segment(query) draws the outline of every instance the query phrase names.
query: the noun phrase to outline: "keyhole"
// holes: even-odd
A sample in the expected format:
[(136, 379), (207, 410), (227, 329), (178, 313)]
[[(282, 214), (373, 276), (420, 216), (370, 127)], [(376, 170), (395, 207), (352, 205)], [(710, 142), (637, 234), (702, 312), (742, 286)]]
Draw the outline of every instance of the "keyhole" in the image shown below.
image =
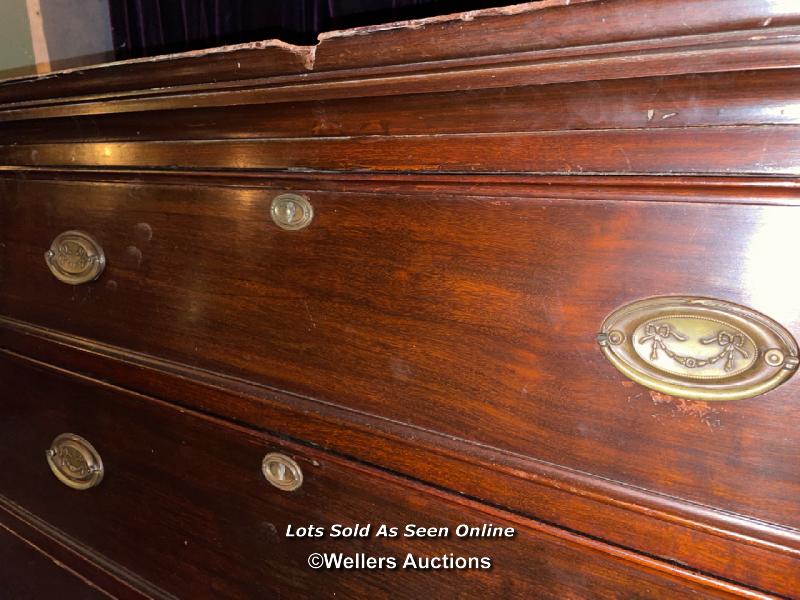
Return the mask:
[(287, 223), (291, 224), (294, 220), (297, 209), (296, 205), (293, 201), (289, 201), (284, 204), (284, 218)]
[(272, 463), (272, 470), (275, 478), (280, 481), (287, 481), (286, 465), (282, 463)]
[(291, 193), (285, 193), (277, 196), (272, 200), (270, 210), (273, 221), (281, 228), (289, 230), (297, 230), (306, 227), (311, 221), (313, 217), (313, 208), (308, 198), (302, 195)]
[(292, 491), (298, 488), (302, 485), (303, 479), (302, 471), (298, 463), (288, 456), (281, 453), (269, 453), (264, 458), (262, 462), (262, 472), (269, 483), (282, 490), (288, 491)]

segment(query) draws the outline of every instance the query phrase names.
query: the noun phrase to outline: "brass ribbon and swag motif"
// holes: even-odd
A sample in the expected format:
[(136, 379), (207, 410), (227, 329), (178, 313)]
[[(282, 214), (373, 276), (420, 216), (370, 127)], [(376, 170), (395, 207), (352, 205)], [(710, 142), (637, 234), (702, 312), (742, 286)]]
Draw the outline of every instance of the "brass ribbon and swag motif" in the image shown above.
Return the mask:
[(703, 400), (732, 400), (753, 397), (776, 387), (793, 375), (798, 365), (797, 343), (783, 327), (771, 319), (748, 308), (723, 301), (708, 298), (667, 296), (640, 300), (617, 309), (605, 319), (597, 340), (606, 358), (621, 372), (631, 379), (651, 389), (685, 398)]
[(102, 247), (93, 237), (83, 231), (72, 230), (61, 233), (54, 239), (49, 250), (45, 254), (45, 261), (52, 274), (61, 282), (72, 285), (78, 285), (91, 282), (100, 277), (106, 265), (106, 259)]
[(104, 469), (102, 459), (92, 444), (82, 437), (71, 433), (63, 433), (54, 439), (50, 447), (45, 453), (48, 464), (56, 478), (69, 487), (78, 490), (85, 490), (98, 486), (104, 477)]

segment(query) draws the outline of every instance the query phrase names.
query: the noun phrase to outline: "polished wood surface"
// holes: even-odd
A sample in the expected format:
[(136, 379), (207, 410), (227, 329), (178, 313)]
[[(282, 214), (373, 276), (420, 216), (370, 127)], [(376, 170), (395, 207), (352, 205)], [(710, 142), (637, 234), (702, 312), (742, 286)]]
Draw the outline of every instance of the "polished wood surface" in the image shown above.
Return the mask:
[[(137, 575), (106, 559), (24, 508), (0, 494), (0, 527), (12, 533), (29, 546), (63, 569), (76, 575), (90, 586), (102, 591), (106, 596), (120, 600), (149, 600), (169, 596)], [(46, 577), (39, 569), (39, 576)]]
[[(800, 379), (750, 401), (720, 404), (675, 400), (637, 389), (608, 365), (596, 346), (595, 336), (606, 314), (632, 300), (684, 291), (748, 305), (792, 328), (800, 322), (793, 279), (781, 276), (774, 257), (790, 255), (800, 215), (795, 208), (561, 199), (558, 203), (526, 195), (494, 197), (453, 195), (336, 193), (302, 189), (316, 209), (313, 225), (299, 232), (282, 231), (267, 216), (276, 189), (32, 182), (13, 179), (4, 188), (3, 237), (9, 245), (3, 260), (2, 312), (14, 318), (146, 353), (233, 375), (443, 434), (791, 527), (800, 527), (800, 511), (786, 501), (800, 493), (800, 480), (790, 458), (800, 452), (800, 436), (784, 429)], [(52, 238), (77, 224), (97, 238), (109, 260), (103, 283), (85, 287), (66, 287), (52, 276), (40, 256)], [(714, 485), (708, 485), (712, 460)]]
[(0, 526), (0, 563), (2, 571), (0, 582), (3, 597), (15, 600), (38, 600), (57, 597), (66, 600), (93, 600), (108, 599), (107, 595), (74, 573), (64, 569), (61, 565), (47, 557), (11, 531)]
[[(394, 469), (417, 478), (460, 491), (463, 496), (483, 499), (560, 525), (618, 543), (624, 547), (639, 547), (716, 573), (735, 573), (753, 587), (792, 595), (797, 587), (797, 542), (791, 530), (665, 496), (543, 462), (483, 449), (422, 430), (348, 411), (297, 396), (283, 394), (237, 380), (5, 319), (0, 334), (3, 344), (63, 366), (182, 403), (289, 434), (355, 458)], [(732, 566), (731, 555), (738, 557)]]
[[(37, 142), (76, 142), (182, 140), (269, 138), (424, 135), (614, 129), (660, 129), (713, 126), (798, 125), (800, 118), (796, 105), (800, 76), (797, 69), (713, 73), (701, 77), (696, 74), (568, 83), (411, 94), (400, 97), (353, 97), (302, 102), (245, 103), (233, 111), (224, 106), (150, 112), (144, 121), (139, 114), (122, 113), (94, 114), (90, 124), (75, 118), (56, 117), (45, 120), (7, 120), (1, 130), (5, 139), (24, 140), (27, 145)], [(688, 95), (693, 99), (689, 105), (685, 100)]]
[[(657, 129), (653, 131), (631, 130), (616, 132), (582, 131), (489, 135), (438, 135), (420, 139), (371, 136), (367, 139), (334, 138), (314, 140), (262, 140), (193, 142), (188, 156), (186, 144), (179, 142), (123, 142), (25, 145), (0, 148), (0, 160), (11, 166), (55, 166), (75, 164), (83, 166), (158, 168), (184, 166), (197, 169), (234, 169), (238, 168), (312, 170), (426, 171), (585, 173), (635, 173), (695, 174), (708, 172), (710, 167), (715, 173), (800, 175), (799, 136), (794, 126), (768, 128), (709, 128), (700, 138), (694, 131), (684, 128)], [(717, 148), (726, 148), (730, 151), (717, 155), (711, 167), (703, 163)], [(596, 151), (605, 144), (614, 149), (613, 153)]]
[[(125, 427), (148, 439), (167, 425), (200, 439), (199, 422), (219, 446), (256, 448), (291, 437), (302, 457), (310, 444), (347, 479), (381, 481), (401, 515), (423, 509), (446, 518), (455, 491), (479, 513), (501, 506), (539, 532), (517, 553), (553, 561), (540, 588), (523, 577), (513, 590), (477, 573), (475, 591), (522, 596), (554, 592), (581, 597), (647, 589), (634, 571), (684, 564), (646, 597), (686, 594), (671, 585), (696, 585), (690, 571), (711, 581), (706, 590), (797, 598), (800, 587), (800, 481), (794, 468), (800, 437), (791, 426), (799, 379), (748, 401), (709, 403), (665, 396), (628, 381), (605, 361), (594, 340), (604, 317), (622, 305), (650, 296), (676, 294), (719, 298), (760, 311), (799, 335), (798, 288), (790, 271), (798, 222), (797, 85), (800, 62), (800, 10), (791, 3), (741, 1), (554, 1), (324, 35), (314, 48), (270, 42), (0, 82), (0, 349), (13, 358), (4, 368), (29, 373), (16, 362), (30, 360), (94, 378), (74, 385), (118, 408), (98, 430), (101, 437)], [(76, 528), (48, 502), (9, 483), (6, 492), (18, 508), (66, 532), (179, 597), (186, 594), (173, 573), (155, 564), (161, 545), (137, 557), (114, 554), (89, 517)], [(42, 256), (58, 233), (85, 230), (103, 245), (109, 264), (99, 281), (75, 288), (56, 282)], [(309, 228), (294, 232), (278, 229), (268, 215), (271, 198), (286, 190), (307, 195), (316, 214)], [(192, 563), (235, 598), (280, 587), (285, 565), (269, 574), (250, 563), (230, 568), (254, 571), (252, 589), (210, 573), (211, 558), (194, 549)], [(565, 567), (590, 555), (588, 539), (620, 552), (612, 566), (598, 566), (597, 594), (575, 583), (596, 567)], [(40, 406), (32, 421), (70, 424), (81, 408), (77, 399), (56, 392), (62, 408)], [(369, 515), (380, 494), (363, 483), (330, 510)], [(201, 487), (193, 510), (216, 515), (220, 491), (194, 474), (183, 483)], [(566, 555), (541, 537), (540, 525), (557, 536), (579, 535), (580, 544)], [(37, 396), (50, 376), (24, 375), (7, 384)], [(223, 556), (242, 554), (253, 541), (224, 537)], [(364, 573), (342, 588), (352, 592), (379, 584)], [(123, 439), (118, 460), (133, 466), (133, 440)], [(215, 417), (181, 417), (161, 401)], [(291, 513), (321, 515), (309, 501)], [(159, 498), (175, 494), (162, 475)], [(185, 526), (178, 518), (164, 517), (166, 529)], [(106, 389), (101, 380), (145, 395)], [(255, 478), (238, 466), (229, 477)], [(119, 514), (115, 499), (99, 512)], [(330, 480), (319, 493), (344, 484)]]
[(693, 36), (700, 38), (729, 37), (743, 31), (771, 32), (800, 24), (800, 9), (791, 2), (775, 2), (768, 0), (727, 0), (723, 6), (716, 0), (694, 0), (678, 6), (658, 0), (636, 0), (634, 7), (629, 0), (592, 1), (582, 0), (547, 0), (416, 21), (323, 34), (315, 47), (292, 46), (275, 40), (131, 61), (54, 73), (44, 77), (12, 79), (0, 83), (0, 100), (6, 102), (45, 101), (64, 97), (139, 90), (148, 87), (165, 89), (181, 85), (237, 81), (319, 71), (335, 73), (350, 68), (389, 66), (468, 58), (474, 60), (548, 50), (558, 57), (574, 48), (598, 48), (598, 53), (608, 44), (624, 44), (636, 48), (667, 39), (673, 44)]
[[(261, 78), (242, 66), (239, 53), (253, 54), (258, 47), (237, 48), (57, 74), (41, 79), (8, 81), (0, 87), (7, 102), (0, 106), (0, 121), (13, 124), (0, 139), (0, 158), (4, 164), (17, 166), (190, 167), (196, 169), (232, 168), (581, 173), (738, 173), (798, 175), (794, 127), (747, 127), (743, 125), (792, 124), (796, 117), (789, 84), (781, 84), (800, 63), (800, 51), (797, 7), (736, 0), (721, 10), (706, 12), (713, 2), (688, 3), (676, 12), (681, 19), (664, 20), (664, 2), (638, 1), (634, 20), (627, 2), (589, 2), (567, 7), (546, 3), (476, 16), (331, 35), (314, 47), (267, 46), (257, 56), (267, 60), (275, 50), (304, 61), (303, 73), (265, 71)], [(173, 85), (158, 85), (161, 80), (142, 78), (143, 63), (174, 76)], [(539, 105), (572, 118), (535, 123)], [(485, 55), (466, 33), (476, 27), (493, 50)], [(233, 82), (215, 72), (222, 65), (235, 65), (240, 78)], [(269, 120), (286, 116), (293, 129), (269, 127)], [(203, 139), (205, 129), (213, 139), (191, 144), (191, 151), (174, 139)], [(186, 68), (191, 59), (212, 69), (203, 80), (195, 67)], [(404, 134), (403, 114), (420, 123)], [(463, 42), (449, 50), (444, 39), (455, 34)], [(49, 130), (49, 136), (27, 138), (26, 130)], [(436, 50), (410, 40), (436, 38)], [(617, 27), (587, 27), (599, 18), (601, 23), (625, 23)], [(63, 139), (66, 131), (73, 135), (69, 145), (46, 143)], [(219, 119), (231, 120), (230, 132), (219, 126)], [(44, 84), (52, 97), (39, 99)], [(535, 36), (519, 27), (534, 27)], [(83, 88), (94, 82), (93, 94)]]
[[(610, 546), (528, 520), (331, 456), (103, 385), (32, 366), (26, 361), (6, 357), (0, 361), (0, 381), (16, 381), (12, 389), (5, 389), (3, 443), (8, 459), (0, 478), (1, 495), (27, 507), (74, 538), (171, 592), (190, 598), (254, 598), (270, 593), (314, 598), (321, 595), (389, 592), (393, 597), (416, 598), (423, 592), (442, 596), (456, 584), (462, 597), (504, 596), (553, 598), (582, 597), (615, 598), (620, 588), (652, 598), (727, 597), (747, 590), (705, 578), (666, 563), (634, 558)], [(71, 430), (90, 440), (101, 455), (107, 473), (99, 487), (81, 493), (66, 487), (51, 474), (41, 455), (53, 436)], [(309, 569), (306, 565), (310, 552), (395, 557), (401, 566), (409, 552), (415, 556), (488, 556), (492, 569), (440, 571), (394, 568), (388, 578), (383, 570)], [(261, 458), (273, 450), (294, 456), (304, 471), (304, 484), (296, 492), (283, 492), (268, 485), (260, 473)], [(374, 523), (370, 537), (353, 539), (291, 539), (286, 534), (288, 527), (348, 525)], [(451, 528), (448, 538), (383, 538), (374, 534), (379, 522), (404, 529), (407, 524)], [(515, 528), (516, 534), (507, 540), (457, 538), (455, 528), (462, 523), (481, 527), (484, 523)]]

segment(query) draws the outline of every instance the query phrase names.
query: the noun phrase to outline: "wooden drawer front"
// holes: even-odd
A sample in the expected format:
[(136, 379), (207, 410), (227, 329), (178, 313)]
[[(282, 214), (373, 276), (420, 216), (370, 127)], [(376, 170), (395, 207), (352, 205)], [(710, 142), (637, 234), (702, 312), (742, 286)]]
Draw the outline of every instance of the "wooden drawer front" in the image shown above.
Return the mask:
[[(620, 305), (651, 296), (683, 293), (732, 301), (762, 311), (796, 333), (800, 324), (797, 283), (776, 267), (794, 251), (794, 232), (800, 230), (800, 209), (791, 206), (564, 199), (466, 194), (378, 193), (303, 190), (316, 210), (309, 228), (284, 232), (269, 217), (270, 202), (282, 189), (151, 184), (3, 181), (0, 314), (262, 383), (446, 434), (765, 520), (800, 528), (800, 471), (793, 467), (800, 452), (800, 430), (792, 426), (800, 377), (758, 398), (717, 404), (668, 398), (633, 384), (607, 364), (594, 339), (605, 316)], [(78, 287), (61, 284), (48, 272), (42, 256), (56, 234), (78, 228), (93, 235), (105, 249), (108, 265), (99, 281)]]
[[(619, 558), (624, 552), (568, 534), (487, 509), (479, 512), (477, 505), (371, 469), (235, 427), (149, 399), (5, 357), (0, 360), (0, 449), (5, 457), (0, 477), (0, 492), (78, 540), (181, 598), (257, 598), (269, 593), (294, 597), (388, 593), (398, 597), (441, 596), (457, 588), (466, 597), (616, 597), (619, 589), (651, 598), (722, 594), (725, 586), (678, 579), (681, 572), (630, 556), (630, 563)], [(380, 570), (311, 570), (306, 563), (312, 551), (397, 557), (401, 564), (407, 554), (491, 557), (491, 570)], [(43, 454), (55, 436), (69, 430), (89, 440), (102, 458), (105, 476), (99, 486), (79, 492), (60, 483), (49, 470)], [(285, 492), (268, 485), (261, 473), (261, 459), (270, 450), (293, 456), (303, 469), (304, 482), (297, 491)], [(287, 529), (317, 525), (329, 531), (334, 524), (351, 525), (373, 523), (368, 539), (287, 539)], [(408, 524), (450, 528), (450, 538), (409, 539), (377, 537), (379, 524), (403, 527)], [(517, 529), (513, 539), (460, 539), (453, 534), (460, 523), (492, 523)]]
[(40, 600), (44, 598), (58, 598), (62, 600), (108, 600), (109, 596), (67, 570), (47, 556), (39, 552), (24, 540), (9, 530), (0, 526), (0, 565), (2, 565), (2, 594), (4, 598), (15, 600)]

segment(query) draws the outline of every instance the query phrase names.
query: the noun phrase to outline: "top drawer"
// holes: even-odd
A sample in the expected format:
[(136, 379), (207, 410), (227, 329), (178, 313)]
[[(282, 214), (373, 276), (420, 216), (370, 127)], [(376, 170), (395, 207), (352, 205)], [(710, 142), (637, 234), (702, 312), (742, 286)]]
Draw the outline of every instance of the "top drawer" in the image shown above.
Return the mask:
[[(795, 332), (800, 320), (796, 280), (776, 273), (776, 257), (793, 255), (794, 232), (800, 230), (800, 209), (788, 206), (540, 198), (524, 190), (502, 196), (440, 189), (437, 193), (384, 189), (370, 192), (309, 181), (298, 192), (307, 197), (315, 210), (310, 226), (297, 230), (280, 229), (270, 217), (270, 202), (286, 188), (40, 181), (2, 178), (0, 214), (0, 314), (232, 375), (458, 437), (781, 524), (800, 528), (800, 474), (793, 466), (800, 451), (800, 433), (789, 425), (800, 378), (753, 399), (717, 404), (672, 399), (634, 385), (609, 365), (594, 341), (605, 316), (621, 305), (646, 297), (678, 293), (724, 299), (761, 310)], [(97, 282), (75, 286), (60, 283), (46, 267), (44, 253), (59, 233), (78, 229), (89, 233), (103, 249), (108, 263)]]

